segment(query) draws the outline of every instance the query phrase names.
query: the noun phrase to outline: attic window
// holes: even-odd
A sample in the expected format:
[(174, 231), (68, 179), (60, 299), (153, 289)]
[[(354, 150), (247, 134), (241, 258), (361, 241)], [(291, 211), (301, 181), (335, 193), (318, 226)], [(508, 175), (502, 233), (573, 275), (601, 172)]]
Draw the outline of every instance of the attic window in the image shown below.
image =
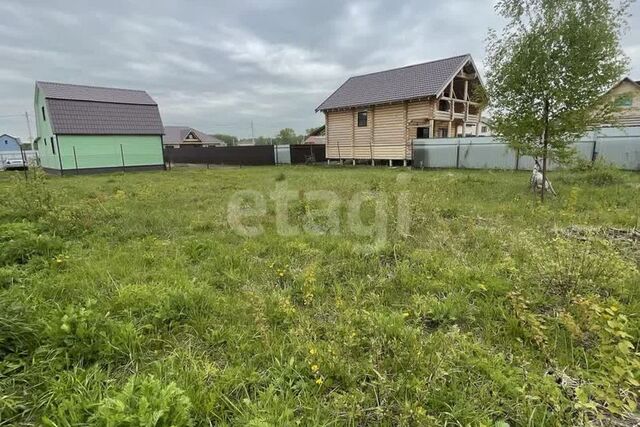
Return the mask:
[(358, 112), (358, 116), (357, 119), (358, 123), (358, 127), (367, 127), (367, 111), (360, 111), (362, 112)]
[(615, 105), (616, 107), (629, 108), (633, 106), (633, 101), (631, 96), (627, 95), (622, 95), (615, 100)]
[(194, 141), (199, 141), (199, 139), (193, 132), (189, 132), (189, 133), (185, 139), (185, 140)]

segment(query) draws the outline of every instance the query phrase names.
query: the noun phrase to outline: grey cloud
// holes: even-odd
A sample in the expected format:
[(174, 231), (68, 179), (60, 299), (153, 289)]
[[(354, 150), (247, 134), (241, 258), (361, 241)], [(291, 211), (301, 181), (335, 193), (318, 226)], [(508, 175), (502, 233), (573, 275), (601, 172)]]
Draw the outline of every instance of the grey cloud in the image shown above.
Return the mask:
[[(165, 124), (185, 124), (210, 132), (231, 133), (244, 137), (250, 135), (250, 122), (254, 122), (256, 133), (267, 136), (275, 134), (282, 127), (292, 127), (299, 132), (323, 122), (323, 116), (313, 110), (349, 76), (464, 53), (471, 53), (481, 67), (488, 27), (500, 27), (502, 21), (493, 13), (493, 0), (410, 0), (404, 1), (366, 0), (313, 2), (294, 0), (183, 0), (179, 1), (157, 0), (90, 2), (82, 0), (2, 0), (0, 14), (5, 18), (0, 25), (0, 54), (4, 59), (0, 77), (0, 133), (7, 132), (28, 139), (24, 110), (32, 113), (34, 80), (43, 80), (146, 89), (159, 103)], [(625, 50), (632, 60), (633, 76), (640, 78), (640, 36), (633, 17), (630, 31), (624, 38)]]

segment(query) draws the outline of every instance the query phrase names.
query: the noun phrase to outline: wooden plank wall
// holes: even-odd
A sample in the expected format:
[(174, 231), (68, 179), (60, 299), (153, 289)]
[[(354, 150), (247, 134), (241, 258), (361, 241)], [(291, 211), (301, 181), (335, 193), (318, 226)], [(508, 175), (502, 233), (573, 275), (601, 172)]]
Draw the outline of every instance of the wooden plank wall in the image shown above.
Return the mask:
[(327, 130), (328, 139), (327, 144), (327, 158), (336, 159), (351, 159), (353, 142), (352, 135), (352, 127), (353, 115), (352, 110), (344, 110), (346, 111), (327, 112), (327, 121), (328, 125)]
[[(411, 159), (411, 141), (415, 136), (415, 128), (407, 127), (408, 121), (433, 117), (435, 101), (431, 100), (424, 101), (412, 102), (372, 107), (366, 110), (360, 109), (351, 109), (343, 111), (331, 111), (326, 113), (327, 137), (327, 158), (334, 159), (369, 159), (373, 156), (377, 160), (400, 159), (398, 160)], [(357, 127), (357, 115), (359, 111), (368, 111), (367, 127)]]
[[(371, 155), (371, 149), (370, 145), (371, 141), (371, 129), (372, 123), (371, 110), (354, 110), (355, 130), (354, 129), (355, 141), (355, 159), (370, 159)], [(357, 127), (357, 115), (359, 111), (367, 111), (367, 127)]]
[(376, 108), (373, 147), (374, 159), (405, 159), (405, 154), (404, 141), (406, 124), (404, 121), (404, 104), (394, 104), (396, 105), (381, 106)]

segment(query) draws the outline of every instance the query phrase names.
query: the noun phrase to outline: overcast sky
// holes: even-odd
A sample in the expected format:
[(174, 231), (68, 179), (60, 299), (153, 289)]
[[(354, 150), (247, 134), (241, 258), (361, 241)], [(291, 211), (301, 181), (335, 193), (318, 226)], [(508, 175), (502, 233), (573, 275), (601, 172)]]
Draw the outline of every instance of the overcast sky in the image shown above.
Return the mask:
[[(493, 9), (493, 0), (458, 0), (352, 1), (332, 0), (314, 1), (288, 0), (223, 1), (211, 0), (120, 0), (98, 1), (74, 0), (0, 0), (0, 131), (28, 139), (25, 110), (33, 116), (34, 80), (40, 80), (141, 89), (146, 90), (159, 104), (164, 124), (189, 125), (210, 133), (228, 133), (243, 137), (250, 137), (252, 119), (256, 135), (270, 136), (286, 126), (300, 132), (323, 123), (323, 116), (313, 110), (349, 76), (471, 52), (480, 67), (484, 58), (485, 38), (489, 27), (499, 28), (501, 23)], [(631, 29), (622, 42), (632, 62), (631, 76), (640, 79), (640, 7), (636, 4), (632, 9)]]

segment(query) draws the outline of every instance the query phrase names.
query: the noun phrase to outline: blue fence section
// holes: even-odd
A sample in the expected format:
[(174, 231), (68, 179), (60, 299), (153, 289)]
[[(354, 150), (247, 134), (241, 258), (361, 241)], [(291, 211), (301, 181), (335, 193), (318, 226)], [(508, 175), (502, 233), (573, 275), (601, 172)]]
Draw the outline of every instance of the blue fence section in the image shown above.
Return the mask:
[[(521, 155), (506, 144), (493, 137), (470, 137), (468, 138), (418, 139), (413, 141), (413, 167), (436, 168), (500, 169), (532, 170), (534, 162), (531, 157)], [(614, 128), (604, 128), (590, 133), (579, 141), (573, 144), (578, 157), (586, 160), (601, 159), (618, 167), (625, 170), (640, 170), (640, 127), (618, 129)], [(550, 170), (556, 169), (558, 165), (551, 162), (549, 166)]]

